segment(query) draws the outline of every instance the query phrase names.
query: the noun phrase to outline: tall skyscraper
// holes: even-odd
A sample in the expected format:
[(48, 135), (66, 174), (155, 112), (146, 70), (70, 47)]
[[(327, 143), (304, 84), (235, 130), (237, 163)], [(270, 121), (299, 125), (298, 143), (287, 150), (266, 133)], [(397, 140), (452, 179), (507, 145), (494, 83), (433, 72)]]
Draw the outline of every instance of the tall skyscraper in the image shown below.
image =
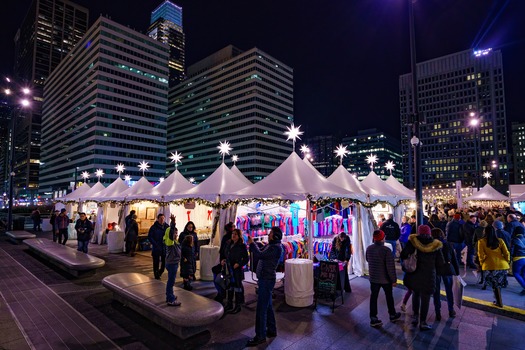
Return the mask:
[(338, 138), (332, 135), (324, 135), (320, 136), (309, 137), (305, 142), (310, 151), (312, 165), (324, 176), (330, 176), (337, 167), (338, 165), (338, 161), (334, 152), (339, 142)]
[(24, 113), (25, 118), (17, 118), (15, 128), (16, 153), (15, 158), (15, 176), (14, 180), (16, 197), (37, 195), (40, 162), (41, 130), (43, 87), (51, 73), (86, 32), (88, 25), (88, 9), (67, 0), (33, 0), (30, 8), (15, 37), (15, 64), (14, 71), (16, 79), (21, 84), (26, 84), (32, 87), (33, 100), (31, 104), (30, 113)]
[(175, 85), (184, 80), (185, 70), (185, 36), (183, 30), (182, 11), (182, 7), (178, 6), (168, 0), (164, 0), (151, 14), (150, 26), (148, 30), (148, 35), (154, 39), (169, 45), (170, 50), (169, 67), (169, 75), (170, 87)]
[(9, 165), (10, 147), (10, 132), (9, 127), (11, 124), (11, 109), (6, 101), (0, 101), (0, 195), (8, 192), (9, 186), (9, 173), (10, 169)]
[(362, 180), (371, 172), (371, 167), (366, 160), (370, 154), (377, 156), (377, 162), (374, 166), (374, 172), (385, 181), (391, 173), (385, 167), (386, 162), (391, 161), (395, 164), (392, 174), (395, 178), (402, 182), (403, 180), (401, 148), (400, 142), (391, 136), (377, 129), (373, 129), (359, 130), (355, 136), (347, 136), (342, 139), (343, 146), (347, 146), (349, 152), (348, 156), (343, 159), (343, 164), (349, 172), (355, 174), (358, 179)]
[[(488, 49), (481, 51), (468, 50), (423, 62), (417, 64), (418, 96), (419, 113), (424, 121), (421, 131), (422, 186), (429, 187), (440, 185), (450, 185), (460, 179), (466, 186), (482, 187), (485, 182), (481, 176), (484, 171), (495, 171), (490, 183), (501, 191), (505, 191), (509, 183), (509, 158), (507, 152), (505, 104), (502, 58), (501, 52)], [(413, 155), (410, 140), (412, 136), (409, 129), (412, 95), (412, 80), (410, 73), (399, 78), (402, 146), (405, 184), (414, 187)]]
[(514, 184), (525, 184), (525, 123), (512, 122), (512, 138), (513, 160)]
[[(168, 152), (180, 151), (184, 157), (182, 165), (178, 168), (187, 178), (194, 177), (199, 183), (213, 172), (221, 163), (221, 157), (216, 149), (220, 141), (228, 141), (233, 148), (233, 154), (240, 156), (236, 166), (252, 181), (258, 181), (270, 173), (282, 163), (292, 151), (292, 144), (286, 141), (285, 132), (293, 120), (293, 70), (273, 57), (256, 48), (243, 52), (231, 45), (188, 67), (188, 79), (170, 90), (168, 126)], [(169, 170), (173, 170), (175, 165), (168, 163)]]
[(90, 172), (93, 179), (94, 169), (102, 169), (105, 174), (101, 182), (110, 183), (118, 176), (115, 170), (116, 163), (124, 163), (126, 173), (136, 180), (142, 175), (137, 168), (138, 163), (146, 161), (150, 167), (145, 173), (150, 181), (156, 181), (165, 174), (167, 105), (168, 99), (168, 46), (105, 17), (100, 17), (79, 43), (50, 76), (44, 89), (42, 166), (40, 176), (41, 191), (53, 192), (67, 189), (74, 180), (76, 172), (79, 177), (82, 171)]

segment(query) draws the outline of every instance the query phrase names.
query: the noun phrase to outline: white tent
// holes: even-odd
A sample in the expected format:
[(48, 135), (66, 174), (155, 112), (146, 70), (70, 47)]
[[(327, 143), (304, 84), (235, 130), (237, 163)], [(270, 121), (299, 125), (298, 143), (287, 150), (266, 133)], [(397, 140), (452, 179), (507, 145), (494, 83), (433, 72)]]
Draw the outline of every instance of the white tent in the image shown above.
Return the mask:
[[(327, 179), (333, 183), (347, 190), (352, 193), (354, 198), (363, 202), (368, 202), (368, 188), (360, 183), (353, 175), (351, 175), (341, 164)], [(376, 199), (370, 198), (372, 202)]]
[(231, 169), (231, 171), (241, 179), (247, 185), (252, 185), (252, 182), (247, 178), (242, 173), (238, 168), (236, 165), (233, 165)]
[(78, 202), (79, 198), (81, 198), (85, 193), (91, 189), (91, 187), (87, 184), (82, 184), (82, 185), (72, 192), (68, 194), (67, 195), (56, 199), (57, 202), (68, 202), (73, 201)]
[(109, 196), (105, 198), (105, 200), (112, 201), (125, 201), (128, 197), (133, 196), (144, 197), (151, 193), (153, 186), (147, 179), (147, 178), (143, 176), (131, 187), (129, 187), (120, 193), (114, 196)]
[[(178, 170), (176, 170), (162, 182), (157, 185), (150, 191), (150, 195), (143, 199), (159, 199), (164, 196), (171, 195), (190, 190), (195, 186), (188, 181)], [(134, 196), (130, 196), (129, 199), (138, 199)]]
[(407, 199), (413, 199), (413, 196), (411, 197), (401, 193), (379, 178), (379, 177), (375, 172), (371, 171), (368, 175), (362, 182), (366, 187), (370, 189), (370, 194), (379, 196), (383, 195), (387, 202), (394, 206), (401, 200)]
[(525, 201), (525, 193), (522, 194), (516, 198), (512, 200), (515, 202), (520, 202)]
[(503, 195), (496, 190), (489, 184), (487, 183), (483, 188), (473, 195), (464, 199), (464, 201), (509, 201), (508, 197)]
[(410, 197), (410, 199), (414, 199), (415, 201), (415, 192), (406, 187), (402, 184), (392, 175), (390, 175), (386, 181), (387, 184), (391, 187), (399, 192), (403, 195)]
[(80, 201), (84, 201), (85, 199), (90, 197), (96, 194), (105, 189), (104, 185), (102, 183), (98, 182), (97, 182), (80, 197), (79, 198)]
[(117, 178), (114, 182), (112, 182), (109, 186), (98, 192), (90, 195), (83, 198), (84, 201), (88, 201), (103, 202), (108, 200), (108, 198), (116, 197), (129, 188), (129, 187), (121, 178)]

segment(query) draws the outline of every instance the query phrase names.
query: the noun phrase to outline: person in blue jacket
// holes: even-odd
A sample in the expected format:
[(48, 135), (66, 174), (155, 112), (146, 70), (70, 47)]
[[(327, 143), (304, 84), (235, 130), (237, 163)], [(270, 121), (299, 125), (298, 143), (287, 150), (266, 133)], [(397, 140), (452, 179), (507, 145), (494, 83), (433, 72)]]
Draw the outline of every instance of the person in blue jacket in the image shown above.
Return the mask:
[(161, 213), (157, 215), (157, 219), (155, 223), (150, 227), (148, 234), (148, 238), (151, 244), (152, 248), (153, 269), (154, 277), (155, 279), (159, 280), (165, 269), (165, 250), (164, 237), (166, 230), (169, 226), (165, 222), (165, 215)]

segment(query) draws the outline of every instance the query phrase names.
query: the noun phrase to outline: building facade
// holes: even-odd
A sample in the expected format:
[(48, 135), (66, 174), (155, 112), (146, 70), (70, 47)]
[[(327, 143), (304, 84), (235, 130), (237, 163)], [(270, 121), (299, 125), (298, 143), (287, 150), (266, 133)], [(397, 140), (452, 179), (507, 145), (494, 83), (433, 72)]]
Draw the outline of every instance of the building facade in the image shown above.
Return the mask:
[[(256, 48), (243, 52), (231, 45), (189, 67), (187, 80), (170, 90), (168, 126), (168, 152), (181, 152), (184, 158), (179, 170), (187, 178), (194, 177), (198, 183), (213, 172), (221, 163), (221, 157), (217, 150), (219, 142), (228, 141), (233, 148), (232, 154), (239, 155), (237, 166), (251, 181), (261, 180), (276, 168), (288, 157), (292, 150), (291, 142), (287, 142), (284, 133), (293, 121), (293, 70), (273, 57)], [(170, 171), (174, 169), (173, 163), (167, 163)]]
[(169, 75), (170, 87), (175, 85), (184, 80), (185, 74), (185, 36), (183, 30), (182, 11), (182, 7), (178, 6), (167, 0), (166, 0), (156, 8), (151, 14), (150, 26), (148, 30), (148, 35), (154, 39), (169, 45), (170, 52), (169, 57)]
[(347, 136), (342, 139), (343, 146), (347, 146), (348, 154), (343, 160), (343, 164), (351, 174), (355, 174), (359, 180), (363, 180), (371, 172), (371, 165), (367, 163), (367, 157), (371, 155), (377, 156), (377, 163), (374, 164), (374, 171), (381, 179), (385, 180), (389, 177), (390, 172), (385, 166), (387, 162), (391, 161), (395, 165), (392, 171), (392, 175), (401, 182), (403, 182), (403, 177), (401, 149), (400, 141), (379, 130), (374, 128), (374, 129), (359, 130), (355, 136)]
[(106, 175), (101, 180), (105, 183), (112, 182), (118, 175), (115, 170), (116, 163), (123, 163), (126, 167), (125, 173), (137, 181), (141, 174), (137, 167), (139, 162), (146, 161), (150, 167), (145, 174), (150, 181), (156, 181), (165, 174), (167, 101), (168, 93), (168, 46), (104, 17), (99, 18), (67, 58), (63, 60), (47, 81), (44, 92), (42, 143), (42, 166), (40, 176), (41, 191), (53, 192), (68, 188), (78, 174), (84, 171), (90, 172), (93, 179), (95, 169), (102, 169)]
[[(499, 191), (506, 191), (509, 183), (509, 158), (507, 150), (504, 88), (502, 58), (501, 52), (489, 50), (475, 51), (468, 50), (417, 64), (417, 82), (419, 113), (424, 123), (421, 127), (420, 139), (421, 143), (422, 183), (423, 187), (441, 186), (451, 186), (459, 179), (467, 186), (482, 187), (485, 182), (481, 176), (484, 171), (494, 172), (490, 182)], [(404, 180), (410, 187), (414, 186), (413, 156), (410, 141), (412, 135), (409, 128), (412, 102), (412, 79), (410, 73), (399, 78), (402, 146)]]
[(10, 166), (9, 162), (10, 152), (10, 143), (11, 139), (10, 135), (11, 115), (12, 109), (6, 101), (0, 101), (0, 182), (0, 195), (3, 195), (3, 193), (7, 193), (9, 189), (9, 174)]
[(334, 152), (340, 141), (340, 139), (332, 135), (324, 135), (320, 136), (309, 137), (305, 142), (310, 151), (311, 161), (314, 166), (320, 173), (326, 177), (331, 175), (332, 173), (337, 167), (339, 163)]
[(17, 118), (15, 126), (15, 174), (14, 184), (16, 197), (34, 197), (38, 192), (39, 169), (40, 165), (43, 87), (51, 73), (87, 31), (89, 13), (87, 9), (67, 0), (33, 0), (32, 4), (15, 37), (15, 65), (14, 69), (15, 77), (19, 84), (31, 86), (33, 100), (30, 109), (31, 113), (25, 113), (23, 118)]
[(525, 123), (512, 122), (512, 139), (513, 161), (514, 180), (514, 184), (525, 184)]

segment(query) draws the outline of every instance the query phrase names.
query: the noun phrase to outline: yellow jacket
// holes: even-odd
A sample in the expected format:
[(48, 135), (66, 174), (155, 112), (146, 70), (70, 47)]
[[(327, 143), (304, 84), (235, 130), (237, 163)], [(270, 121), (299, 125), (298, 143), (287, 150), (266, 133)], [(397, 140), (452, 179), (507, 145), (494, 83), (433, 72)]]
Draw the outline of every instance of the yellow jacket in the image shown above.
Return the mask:
[(499, 237), (499, 248), (494, 249), (494, 250), (487, 246), (487, 242), (486, 238), (483, 238), (478, 241), (478, 254), (479, 260), (482, 266), (482, 270), (507, 270), (510, 268), (509, 263), (510, 259), (510, 255), (508, 250), (503, 240)]

